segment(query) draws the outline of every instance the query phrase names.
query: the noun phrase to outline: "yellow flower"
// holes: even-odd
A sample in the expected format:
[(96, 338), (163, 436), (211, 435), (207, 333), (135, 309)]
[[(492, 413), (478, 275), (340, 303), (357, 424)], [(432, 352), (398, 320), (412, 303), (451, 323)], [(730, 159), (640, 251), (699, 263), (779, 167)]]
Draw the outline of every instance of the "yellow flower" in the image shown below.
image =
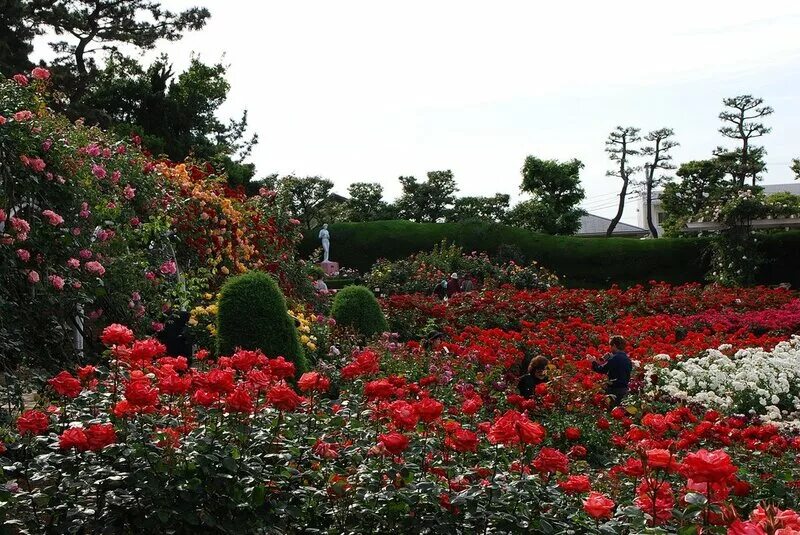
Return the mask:
[(195, 318), (193, 317), (189, 319), (188, 324), (193, 327), (198, 325), (198, 320)]
[(310, 338), (306, 335), (302, 335), (300, 339), (302, 344), (307, 344), (310, 342)]
[(308, 343), (307, 345), (308, 349), (312, 351), (316, 351), (317, 347), (314, 343)]

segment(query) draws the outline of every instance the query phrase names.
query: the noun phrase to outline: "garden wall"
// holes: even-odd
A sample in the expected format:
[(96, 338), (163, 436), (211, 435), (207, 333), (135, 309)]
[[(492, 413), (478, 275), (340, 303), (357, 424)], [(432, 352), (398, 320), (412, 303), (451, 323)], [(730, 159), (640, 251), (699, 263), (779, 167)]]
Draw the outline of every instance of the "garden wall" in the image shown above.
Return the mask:
[[(696, 238), (641, 240), (626, 238), (585, 238), (542, 235), (518, 228), (478, 222), (433, 224), (402, 221), (378, 221), (363, 223), (339, 223), (330, 226), (332, 238), (331, 257), (342, 266), (367, 271), (378, 258), (398, 259), (423, 250), (428, 250), (443, 239), (462, 246), (465, 252), (478, 251), (496, 254), (504, 245), (516, 249), (529, 261), (536, 260), (543, 266), (556, 272), (566, 285), (574, 287), (605, 287), (615, 283), (624, 286), (656, 280), (673, 283), (702, 282), (708, 266), (704, 239)], [(769, 262), (762, 270), (759, 283), (774, 284), (786, 281), (800, 287), (800, 232), (782, 232), (763, 236), (762, 245)], [(316, 230), (306, 235), (300, 247), (301, 255), (306, 256), (319, 246)]]

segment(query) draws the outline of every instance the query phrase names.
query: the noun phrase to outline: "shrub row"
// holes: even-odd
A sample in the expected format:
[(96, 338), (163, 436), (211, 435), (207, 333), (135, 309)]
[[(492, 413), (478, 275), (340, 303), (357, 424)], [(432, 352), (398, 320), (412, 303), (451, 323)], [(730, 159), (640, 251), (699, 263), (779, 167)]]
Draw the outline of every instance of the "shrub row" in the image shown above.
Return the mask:
[[(518, 228), (478, 222), (426, 224), (403, 221), (379, 221), (363, 223), (342, 223), (331, 225), (332, 258), (344, 266), (367, 271), (379, 257), (394, 260), (406, 257), (416, 252), (429, 250), (443, 240), (459, 245), (467, 252), (477, 251), (496, 256), (518, 255), (526, 261), (536, 260), (544, 267), (557, 273), (565, 285), (573, 287), (606, 287), (612, 284), (626, 286), (656, 280), (677, 284), (704, 281), (708, 266), (706, 251), (707, 240), (702, 238), (643, 240), (624, 238), (585, 238), (542, 235)], [(757, 282), (763, 284), (790, 282), (797, 287), (800, 281), (800, 232), (782, 232), (762, 236), (762, 252), (768, 263), (762, 268)], [(306, 256), (318, 247), (317, 232), (312, 230), (301, 243), (301, 253)]]

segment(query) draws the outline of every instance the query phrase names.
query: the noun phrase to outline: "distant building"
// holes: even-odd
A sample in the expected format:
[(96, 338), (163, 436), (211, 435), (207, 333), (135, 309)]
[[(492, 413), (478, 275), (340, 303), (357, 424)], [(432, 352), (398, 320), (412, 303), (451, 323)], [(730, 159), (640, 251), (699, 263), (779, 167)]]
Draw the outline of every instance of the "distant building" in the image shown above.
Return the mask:
[[(650, 206), (653, 216), (653, 222), (659, 237), (663, 237), (664, 230), (662, 225), (666, 217), (660, 198), (661, 190), (654, 190), (652, 193), (652, 201)], [(786, 183), (782, 184), (769, 184), (761, 185), (763, 192), (767, 195), (785, 192), (800, 195), (800, 183)], [(646, 195), (643, 191), (640, 195), (637, 208), (637, 222), (640, 228), (641, 226), (649, 236), (647, 221), (647, 210)]]
[[(591, 214), (587, 214), (580, 217), (580, 228), (575, 235), (579, 237), (604, 237), (611, 222), (611, 219)], [(612, 237), (625, 237), (640, 238), (649, 235), (649, 231), (643, 228), (621, 222), (616, 225)]]

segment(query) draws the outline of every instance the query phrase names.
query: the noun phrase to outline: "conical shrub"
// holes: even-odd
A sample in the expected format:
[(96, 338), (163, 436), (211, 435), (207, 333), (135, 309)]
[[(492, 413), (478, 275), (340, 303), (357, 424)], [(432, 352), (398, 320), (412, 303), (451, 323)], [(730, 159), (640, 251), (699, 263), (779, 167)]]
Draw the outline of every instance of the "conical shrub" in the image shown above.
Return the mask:
[(376, 298), (370, 290), (363, 286), (352, 285), (346, 287), (337, 293), (332, 304), (331, 313), (338, 325), (351, 328), (366, 338), (370, 338), (377, 334), (388, 331), (388, 324)]
[(268, 357), (282, 356), (295, 363), (298, 373), (306, 371), (308, 367), (293, 319), (288, 314), (286, 302), (284, 297), (275, 281), (265, 273), (253, 271), (230, 279), (222, 287), (219, 298), (217, 318), (217, 346), (220, 355), (230, 355), (238, 348), (263, 351)]

